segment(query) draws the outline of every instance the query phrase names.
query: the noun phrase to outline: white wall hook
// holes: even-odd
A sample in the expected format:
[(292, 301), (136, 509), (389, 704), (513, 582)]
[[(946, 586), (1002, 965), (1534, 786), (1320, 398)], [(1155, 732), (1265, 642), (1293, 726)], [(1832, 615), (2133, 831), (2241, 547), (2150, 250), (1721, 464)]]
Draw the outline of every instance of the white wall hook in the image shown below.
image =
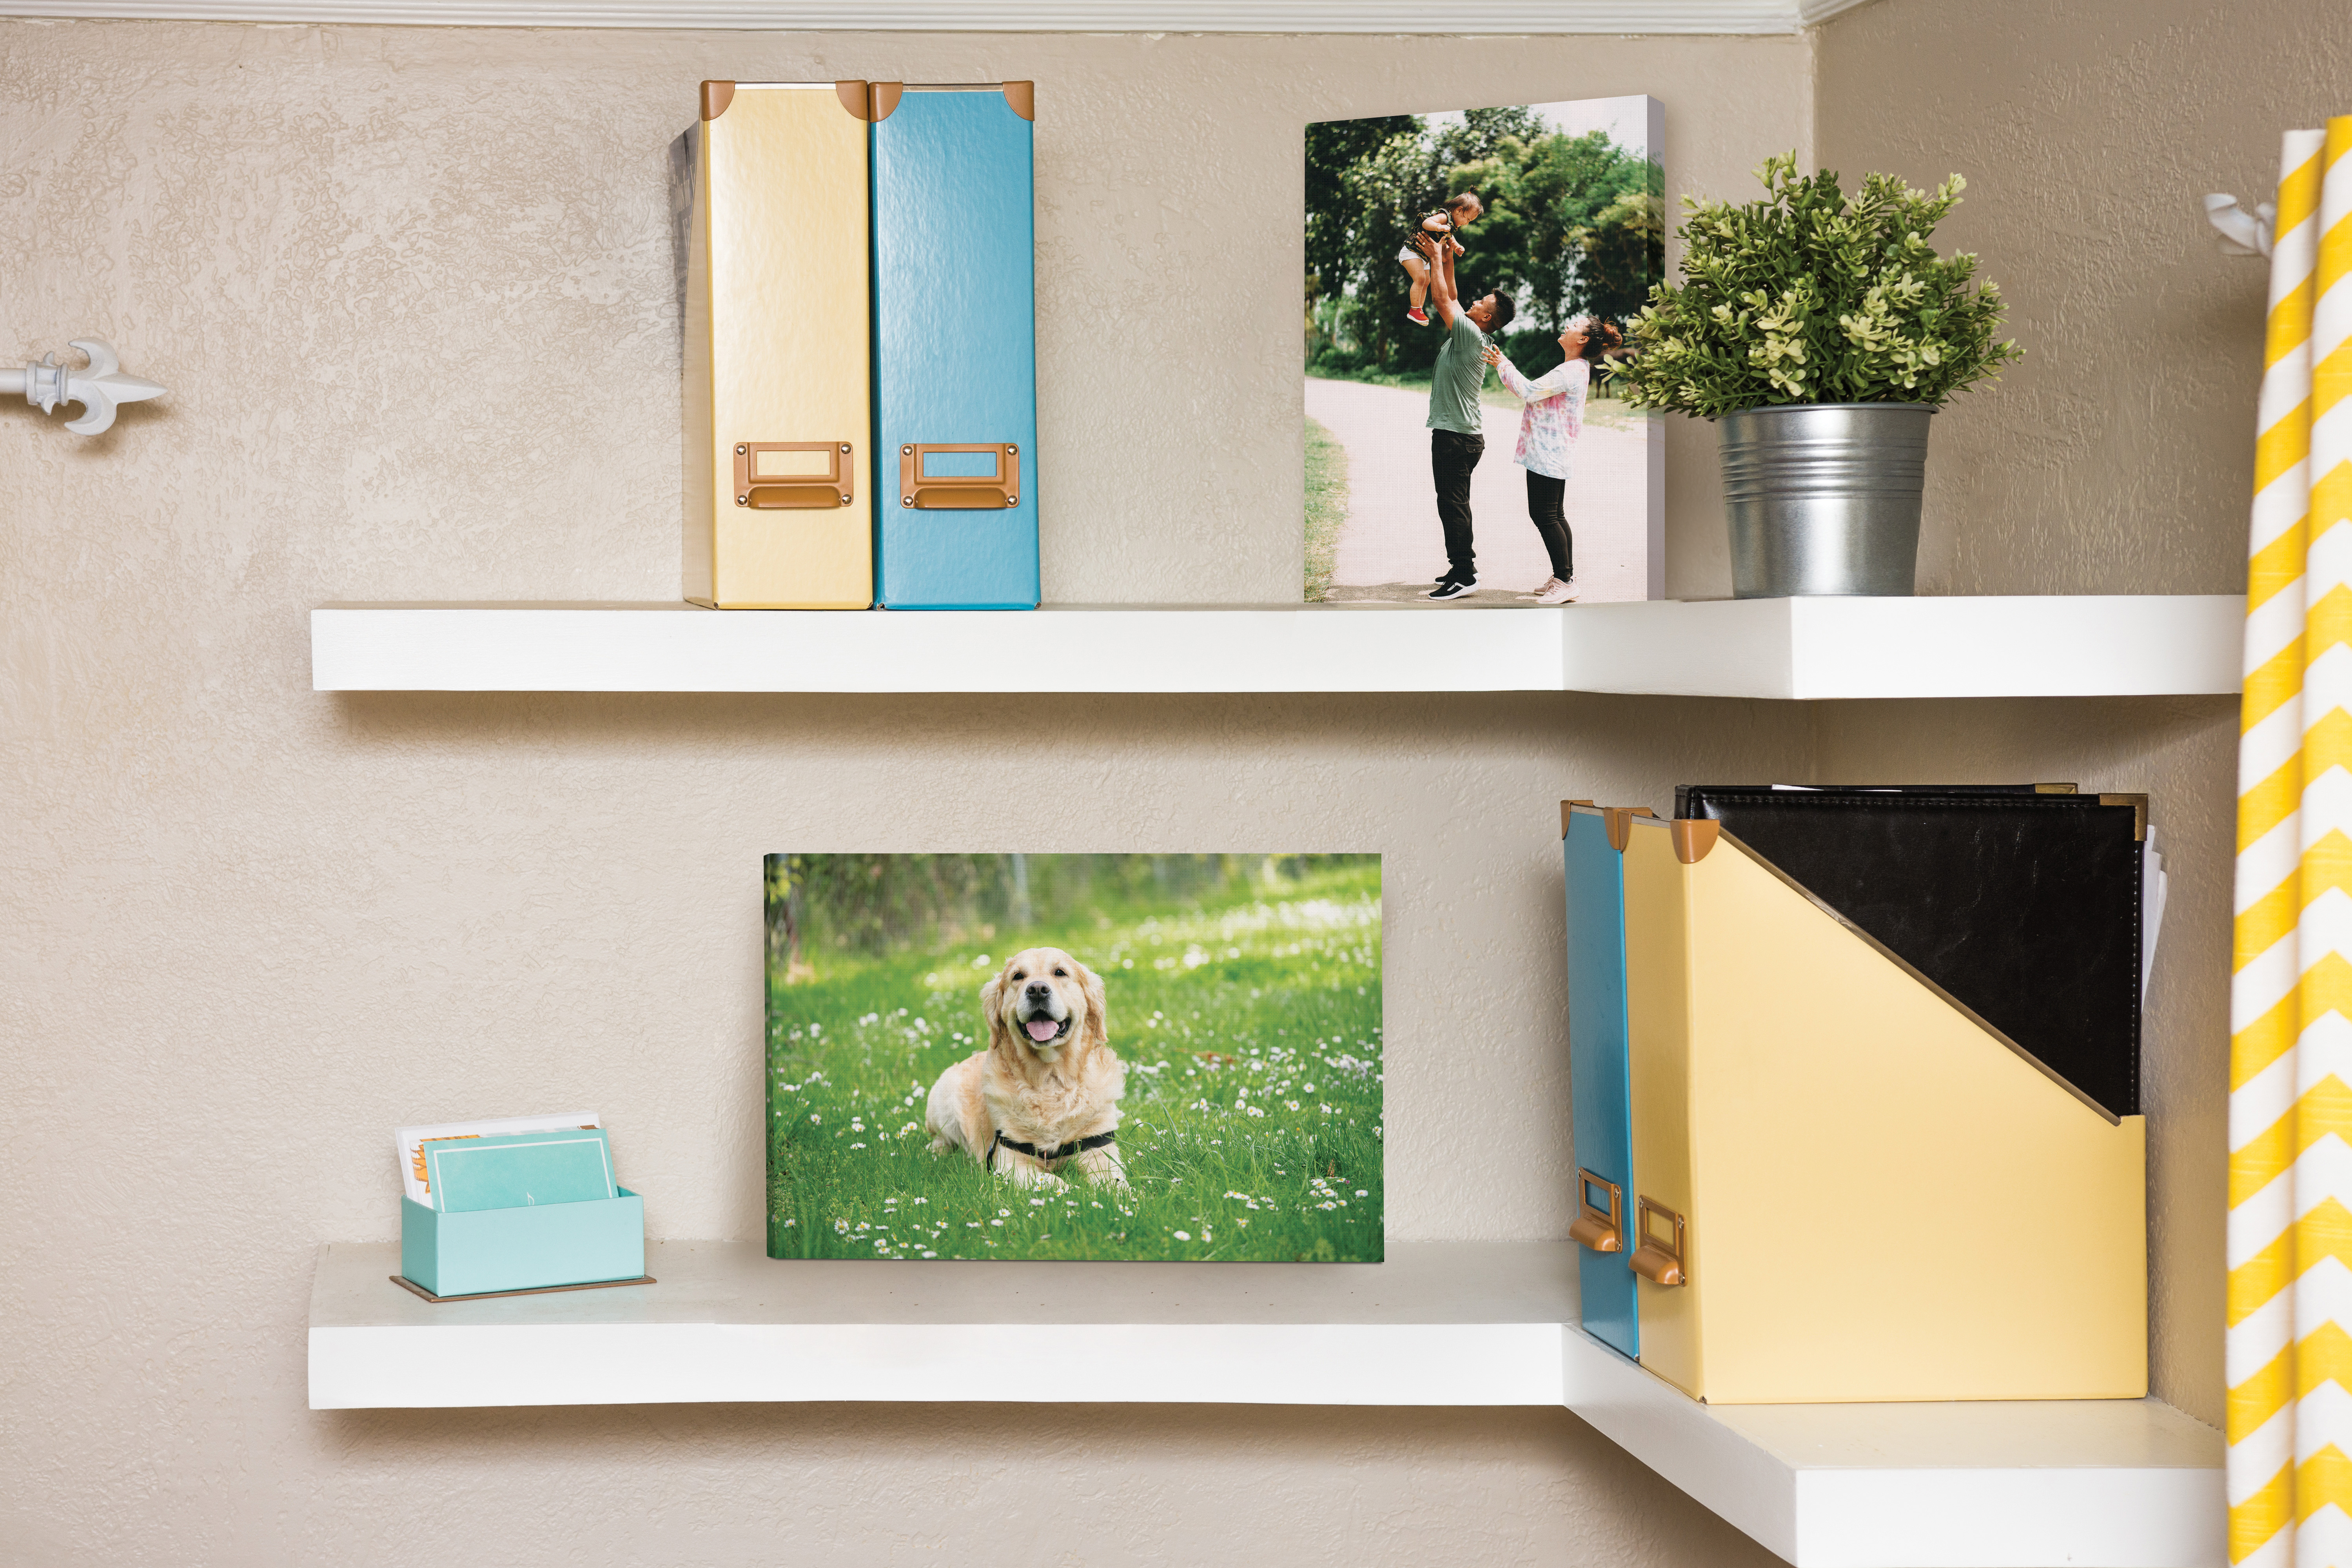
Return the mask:
[(79, 435), (97, 435), (111, 427), (119, 405), (162, 396), (167, 389), (157, 384), (122, 374), (115, 351), (106, 342), (93, 340), (72, 340), (69, 345), (88, 357), (87, 368), (60, 365), (54, 352), (19, 370), (0, 367), (0, 395), (17, 391), (45, 413), (52, 413), (60, 403), (80, 403), (85, 408), (84, 416), (67, 424), (66, 428)]
[(2232, 195), (2209, 194), (2203, 199), (2208, 219), (2221, 235), (2221, 248), (2225, 254), (2249, 256), (2270, 256), (2273, 246), (2273, 230), (2276, 214), (2275, 204), (2266, 200), (2249, 212)]

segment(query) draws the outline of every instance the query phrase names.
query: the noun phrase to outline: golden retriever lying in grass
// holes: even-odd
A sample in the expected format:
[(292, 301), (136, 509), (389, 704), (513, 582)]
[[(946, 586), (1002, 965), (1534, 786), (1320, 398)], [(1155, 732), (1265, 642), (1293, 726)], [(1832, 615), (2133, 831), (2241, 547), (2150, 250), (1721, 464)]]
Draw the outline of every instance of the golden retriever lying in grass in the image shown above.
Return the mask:
[(1127, 1184), (1115, 1140), (1126, 1068), (1108, 1044), (1104, 984), (1095, 973), (1061, 949), (1034, 948), (1013, 954), (980, 992), (989, 1046), (945, 1069), (929, 1094), (925, 1119), (935, 1153), (955, 1147), (1022, 1185), (1064, 1186), (1056, 1172), (1071, 1166), (1097, 1184), (1125, 1189)]

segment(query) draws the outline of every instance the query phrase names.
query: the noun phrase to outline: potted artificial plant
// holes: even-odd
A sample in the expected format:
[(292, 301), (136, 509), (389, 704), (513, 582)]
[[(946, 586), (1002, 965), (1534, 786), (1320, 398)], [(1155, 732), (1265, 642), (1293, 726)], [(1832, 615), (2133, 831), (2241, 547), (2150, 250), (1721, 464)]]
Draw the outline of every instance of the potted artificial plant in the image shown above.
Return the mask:
[(1931, 195), (1874, 174), (1849, 197), (1830, 171), (1801, 177), (1790, 155), (1769, 159), (1758, 173), (1768, 197), (1742, 206), (1688, 199), (1680, 287), (1659, 284), (1633, 327), (1638, 352), (1620, 374), (1633, 405), (1698, 416), (1717, 422), (1736, 597), (1913, 593), (1928, 420), (1947, 400), (2020, 356), (2015, 342), (1994, 339), (2004, 310), (1996, 285), (1973, 283), (1974, 255), (1937, 256), (1928, 239), (1966, 184), (1957, 174)]

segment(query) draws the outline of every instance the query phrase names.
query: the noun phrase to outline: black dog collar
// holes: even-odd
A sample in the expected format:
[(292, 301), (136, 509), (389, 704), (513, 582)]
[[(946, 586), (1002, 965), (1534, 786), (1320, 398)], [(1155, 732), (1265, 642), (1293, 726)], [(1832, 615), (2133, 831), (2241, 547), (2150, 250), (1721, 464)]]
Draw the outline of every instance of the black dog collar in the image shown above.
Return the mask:
[(1110, 1131), (1088, 1137), (1055, 1148), (1040, 1149), (1036, 1145), (1010, 1138), (998, 1130), (993, 1137), (984, 1163), (986, 1168), (992, 1172), (994, 1153), (999, 1145), (1029, 1155), (1041, 1161), (1053, 1161), (1114, 1143), (1117, 1132)]

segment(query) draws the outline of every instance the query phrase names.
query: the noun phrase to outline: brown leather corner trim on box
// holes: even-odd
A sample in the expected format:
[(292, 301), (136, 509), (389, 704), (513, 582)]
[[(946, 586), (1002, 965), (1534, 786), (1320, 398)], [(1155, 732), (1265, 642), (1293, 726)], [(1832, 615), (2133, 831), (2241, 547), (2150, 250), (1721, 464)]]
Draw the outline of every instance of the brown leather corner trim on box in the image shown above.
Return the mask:
[(705, 122), (722, 116), (730, 103), (735, 92), (735, 82), (706, 80), (701, 83), (701, 118)]
[(1594, 808), (1594, 802), (1587, 799), (1570, 799), (1559, 802), (1560, 816), (1560, 834), (1563, 840), (1569, 836), (1570, 820), (1573, 810), (1578, 807)]
[(1637, 816), (1654, 818), (1654, 813), (1646, 806), (1630, 807), (1601, 807), (1605, 834), (1612, 848), (1621, 854), (1624, 852), (1630, 840), (1632, 818)]
[(869, 98), (869, 84), (864, 79), (835, 81), (836, 94), (845, 110), (861, 121), (868, 120), (870, 108)]
[(1720, 822), (1713, 818), (1675, 819), (1669, 825), (1673, 846), (1677, 860), (1684, 865), (1694, 865), (1704, 859), (1716, 844), (1720, 831)]
[(878, 123), (887, 120), (899, 103), (903, 92), (904, 83), (876, 81), (868, 84), (870, 107), (868, 118), (872, 123)]
[(1003, 94), (1015, 113), (1027, 121), (1034, 121), (1034, 85), (1033, 81), (1009, 81), (1002, 84)]

